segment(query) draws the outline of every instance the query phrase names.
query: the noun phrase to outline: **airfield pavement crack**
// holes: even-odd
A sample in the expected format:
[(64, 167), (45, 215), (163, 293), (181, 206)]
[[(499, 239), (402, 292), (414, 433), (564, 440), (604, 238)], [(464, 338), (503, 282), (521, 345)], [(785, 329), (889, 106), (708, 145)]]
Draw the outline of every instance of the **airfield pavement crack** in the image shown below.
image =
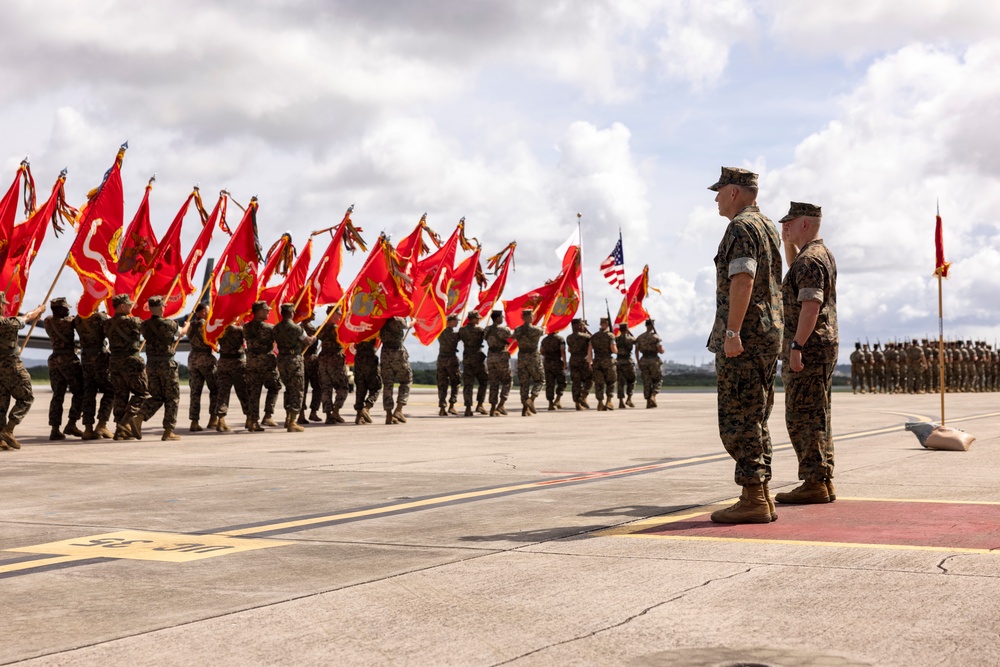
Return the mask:
[(691, 593), (699, 589), (704, 588), (716, 582), (732, 579), (747, 574), (758, 567), (750, 567), (745, 570), (721, 577), (711, 578), (695, 586), (685, 589), (668, 599), (649, 606), (636, 613), (631, 615), (620, 621), (592, 631), (588, 633), (546, 645), (498, 663), (494, 663), (493, 667), (509, 664), (521, 659), (555, 647), (590, 638), (602, 633), (624, 626), (656, 609), (684, 598)]

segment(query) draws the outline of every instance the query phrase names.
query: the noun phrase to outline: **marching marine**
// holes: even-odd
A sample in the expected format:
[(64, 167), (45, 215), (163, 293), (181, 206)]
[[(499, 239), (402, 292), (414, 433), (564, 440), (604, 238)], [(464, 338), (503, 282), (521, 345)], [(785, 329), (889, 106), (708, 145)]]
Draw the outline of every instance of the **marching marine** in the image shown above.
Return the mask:
[[(305, 350), (303, 354), (304, 360), (304, 387), (302, 404), (297, 423), (301, 425), (310, 422), (322, 422), (323, 420), (318, 413), (322, 405), (322, 388), (319, 376), (319, 362), (318, 358), (319, 346), (319, 340), (316, 336), (317, 327), (309, 321), (305, 321), (301, 325), (306, 335), (312, 337), (313, 341)], [(308, 419), (305, 412), (307, 407), (306, 398), (307, 394), (311, 397), (308, 403), (309, 413)], [(313, 319), (311, 314), (309, 320)]]
[(476, 401), (475, 412), (485, 415), (487, 412), (484, 407), (489, 379), (485, 364), (485, 356), (482, 350), (485, 337), (484, 330), (478, 326), (480, 318), (478, 311), (469, 312), (467, 323), (459, 329), (458, 336), (463, 345), (463, 353), (462, 364), (463, 368), (462, 379), (465, 407), (465, 416), (473, 416), (473, 392), (477, 381)]
[(115, 315), (104, 322), (104, 331), (109, 343), (109, 376), (114, 390), (115, 440), (124, 440), (136, 437), (141, 438), (140, 423), (136, 423), (145, 402), (149, 397), (145, 363), (139, 353), (142, 346), (140, 319), (131, 315), (133, 303), (128, 294), (116, 294), (112, 299)]
[(661, 340), (655, 330), (655, 321), (648, 318), (645, 322), (646, 331), (639, 335), (636, 340), (636, 350), (641, 356), (638, 363), (643, 384), (643, 391), (647, 409), (657, 407), (657, 396), (662, 380), (662, 363), (659, 356), (664, 350)]
[[(52, 315), (44, 319), (43, 325), (51, 343), (52, 352), (48, 359), (49, 378), (52, 391), (49, 408), (50, 440), (64, 440), (67, 435), (82, 437), (85, 433), (79, 430), (77, 423), (82, 413), (83, 389), (83, 373), (81, 363), (76, 351), (74, 320), (70, 315), (68, 302), (65, 298), (59, 297), (51, 300)], [(68, 389), (72, 394), (67, 426), (60, 432), (65, 394)]]
[(178, 368), (174, 355), (177, 340), (187, 334), (190, 324), (181, 329), (175, 321), (163, 317), (164, 298), (160, 296), (149, 297), (147, 302), (152, 316), (141, 323), (141, 333), (146, 342), (147, 365), (146, 369), (149, 395), (142, 407), (140, 415), (134, 419), (134, 435), (141, 439), (141, 426), (143, 422), (150, 420), (162, 405), (164, 411), (163, 424), (164, 431), (160, 440), (167, 441), (181, 440), (174, 432), (178, 415), (180, 394)]
[(494, 310), (491, 314), (492, 323), (484, 330), (484, 338), (488, 348), (487, 367), (489, 381), (490, 417), (498, 414), (507, 415), (504, 405), (508, 397), (512, 382), (511, 361), (508, 345), (513, 333), (504, 323), (502, 310)]
[(521, 314), (523, 323), (514, 330), (512, 336), (518, 343), (517, 376), (520, 387), (520, 393), (522, 405), (522, 416), (529, 416), (537, 414), (534, 404), (534, 400), (544, 388), (544, 376), (541, 360), (538, 354), (538, 344), (544, 333), (543, 329), (533, 325), (533, 309), (523, 309)]
[(457, 400), (457, 394), (461, 379), (460, 366), (458, 356), (458, 334), (455, 329), (458, 323), (458, 317), (454, 315), (449, 315), (446, 321), (446, 327), (437, 338), (439, 347), (436, 365), (436, 381), (438, 393), (439, 409), (439, 416), (458, 415), (454, 407)]
[(382, 382), (379, 370), (379, 359), (376, 353), (376, 337), (355, 344), (354, 372), (356, 401), (354, 406), (357, 413), (355, 424), (359, 425), (373, 423), (369, 412), (377, 400), (382, 387)]
[(210, 430), (218, 427), (218, 409), (217, 362), (212, 349), (203, 339), (203, 332), (208, 311), (208, 304), (203, 302), (196, 306), (194, 316), (190, 321), (188, 334), (191, 350), (188, 358), (190, 401), (189, 410), (190, 432), (198, 432), (205, 429), (200, 425), (201, 398), (203, 387), (207, 384), (209, 393), (209, 414), (210, 420), (207, 425)]
[(251, 422), (249, 417), (248, 396), (246, 381), (246, 363), (244, 349), (244, 331), (242, 326), (234, 323), (229, 325), (218, 340), (219, 352), (216, 373), (218, 421), (216, 427), (217, 432), (232, 432), (226, 420), (232, 390), (234, 389), (246, 420), (246, 429), (250, 429)]
[[(243, 327), (247, 350), (246, 371), (246, 380), (248, 395), (248, 430), (252, 432), (264, 432), (263, 426), (277, 426), (272, 417), (281, 385), (277, 367), (277, 360), (274, 354), (274, 326), (266, 321), (271, 310), (267, 301), (259, 300), (252, 305), (253, 319)], [(267, 387), (265, 406), (264, 419), (260, 420), (260, 402), (262, 390)]]
[[(33, 402), (33, 395), (30, 376), (24, 367), (20, 357), (18, 345), (18, 332), (28, 323), (36, 321), (45, 311), (44, 303), (23, 316), (0, 317), (0, 405), (4, 406), (4, 414), (0, 415), (4, 423), (0, 435), (0, 449), (20, 449), (21, 445), (14, 436), (14, 430), (27, 414)], [(8, 303), (6, 296), (0, 293), (0, 313), (4, 310)], [(8, 413), (6, 408), (12, 397), (16, 403)]]
[(545, 336), (540, 343), (540, 351), (542, 355), (546, 396), (548, 403), (548, 410), (552, 411), (561, 408), (561, 397), (566, 385), (565, 371), (566, 367), (566, 344), (564, 338), (557, 333), (554, 332)]
[[(111, 418), (114, 401), (114, 392), (109, 373), (109, 354), (105, 332), (105, 323), (109, 318), (103, 311), (96, 311), (88, 317), (83, 317), (78, 313), (74, 319), (74, 328), (79, 336), (83, 391), (82, 402), (82, 415), (85, 428), (82, 439), (87, 440), (113, 437), (107, 427), (107, 422)], [(98, 392), (101, 396), (99, 407), (97, 400)]]
[(316, 340), (312, 337), (307, 335), (303, 327), (294, 322), (295, 305), (291, 303), (283, 303), (280, 307), (281, 321), (273, 327), (273, 339), (278, 352), (277, 359), (277, 367), (282, 384), (285, 388), (284, 403), (286, 414), (284, 425), (287, 432), (303, 432), (305, 429), (297, 423), (302, 406), (305, 386), (305, 371), (304, 350)]
[(587, 322), (582, 319), (572, 319), (572, 326), (573, 331), (567, 338), (567, 348), (570, 355), (569, 364), (574, 404), (577, 410), (590, 409), (587, 398), (593, 382), (592, 363), (591, 358), (592, 354), (590, 346), (591, 335), (586, 328)]
[[(619, 408), (623, 410), (626, 406), (631, 408), (635, 407), (633, 403), (632, 398), (636, 382), (636, 366), (632, 358), (636, 340), (629, 330), (626, 322), (619, 325), (619, 333), (615, 339), (617, 349), (616, 358), (617, 394), (619, 401)], [(634, 350), (637, 358), (638, 358), (638, 350)]]
[(612, 355), (618, 354), (614, 336), (610, 331), (610, 319), (603, 316), (600, 320), (600, 330), (591, 337), (590, 343), (593, 354), (593, 374), (598, 411), (614, 410), (613, 399), (616, 382), (616, 366)]
[[(386, 424), (389, 425), (407, 422), (402, 410), (407, 403), (413, 376), (407, 351), (403, 344), (408, 326), (405, 319), (397, 316), (388, 319), (381, 328), (380, 335), (382, 341), (381, 370), (383, 389), (383, 406), (386, 412)], [(399, 387), (394, 401), (394, 385), (398, 381)]]
[(331, 315), (318, 332), (318, 337), (321, 344), (318, 360), (318, 366), (323, 408), (326, 415), (325, 424), (345, 423), (345, 419), (340, 414), (348, 394), (349, 384), (344, 353), (342, 347), (337, 338), (340, 309), (330, 305), (327, 311)]

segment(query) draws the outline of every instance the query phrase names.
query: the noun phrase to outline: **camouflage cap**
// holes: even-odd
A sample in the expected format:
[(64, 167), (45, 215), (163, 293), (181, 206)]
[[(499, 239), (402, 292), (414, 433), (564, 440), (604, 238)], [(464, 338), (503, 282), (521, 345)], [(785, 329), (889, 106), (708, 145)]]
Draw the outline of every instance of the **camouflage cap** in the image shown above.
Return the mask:
[(112, 298), (112, 303), (115, 308), (124, 305), (132, 305), (133, 302), (129, 294), (118, 293), (120, 294), (115, 294)]
[(655, 320), (654, 320), (650, 318), (646, 320), (645, 321), (645, 325), (650, 327), (655, 325)]
[(535, 311), (531, 308), (525, 308), (521, 309), (521, 315), (528, 314), (533, 315)]
[(474, 311), (469, 312), (467, 316), (467, 319), (472, 320), (476, 320), (477, 322), (480, 318), (481, 319), (480, 315), (478, 311), (472, 310)]
[(292, 303), (282, 303), (280, 306), (280, 313), (283, 315), (287, 314), (294, 315), (295, 311), (295, 305)]
[(493, 310), (491, 313), (491, 317), (495, 320), (503, 318), (504, 314), (502, 310)]
[(162, 307), (164, 303), (164, 300), (162, 296), (153, 296), (149, 297), (147, 303), (150, 308), (158, 307)]
[(52, 308), (63, 308), (68, 309), (69, 307), (68, 300), (64, 297), (56, 297), (51, 300), (50, 304)]
[(267, 301), (262, 300), (258, 300), (253, 303), (252, 308), (252, 312), (255, 313), (259, 311), (264, 309), (271, 310), (271, 308)]
[(789, 213), (779, 220), (779, 224), (801, 217), (807, 217), (822, 218), (821, 207), (812, 204), (792, 201), (790, 205)]
[(628, 327), (627, 323), (624, 323), (624, 322), (617, 325), (618, 326), (620, 330), (626, 330), (629, 328)]
[(571, 324), (575, 325), (580, 324), (584, 321), (580, 318), (575, 318), (571, 320)]
[[(458, 321), (458, 316), (454, 314), (452, 314), (447, 316), (446, 321)], [(469, 316), (471, 319), (471, 312)], [(478, 318), (478, 313), (476, 313), (476, 314)]]
[(719, 181), (708, 188), (713, 191), (717, 191), (727, 185), (736, 185), (746, 187), (757, 187), (758, 174), (745, 169), (730, 167), (722, 167)]

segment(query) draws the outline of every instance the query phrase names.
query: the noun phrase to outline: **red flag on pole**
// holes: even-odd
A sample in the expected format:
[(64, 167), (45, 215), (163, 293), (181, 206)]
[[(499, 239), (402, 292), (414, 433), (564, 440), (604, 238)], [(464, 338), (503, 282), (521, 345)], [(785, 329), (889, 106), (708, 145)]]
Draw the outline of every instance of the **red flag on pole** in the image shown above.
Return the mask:
[[(175, 216), (170, 226), (157, 246), (152, 263), (152, 271), (147, 278), (132, 314), (144, 320), (152, 316), (148, 306), (147, 300), (154, 296), (166, 297), (181, 274), (183, 263), (180, 241), (182, 225), (192, 201), (198, 195), (195, 189), (188, 197)], [(179, 313), (183, 302), (179, 293), (175, 293), (173, 299), (165, 299), (163, 317), (170, 317)]]
[(258, 295), (258, 281), (257, 270), (260, 249), (257, 240), (256, 212), (258, 207), (256, 198), (252, 198), (244, 216), (222, 254), (214, 272), (210, 286), (211, 296), (210, 309), (203, 335), (206, 342), (214, 348), (228, 325), (243, 319), (250, 310)]
[(568, 249), (563, 261), (563, 269), (553, 282), (556, 286), (549, 298), (544, 301), (540, 307), (544, 312), (545, 321), (544, 326), (546, 333), (555, 333), (569, 326), (579, 307), (580, 301), (580, 294), (579, 281), (581, 271), (580, 254), (580, 246), (573, 245)]
[(414, 305), (411, 314), (414, 321), (414, 333), (423, 345), (430, 345), (447, 325), (445, 312), (448, 302), (448, 290), (454, 270), (454, 262), (460, 235), (464, 224), (460, 222), (457, 228), (441, 248), (418, 263), (415, 274), (412, 299)]
[(149, 180), (142, 200), (124, 236), (118, 262), (114, 289), (115, 293), (129, 294), (133, 300), (137, 298), (136, 290), (152, 267), (158, 243), (150, 221), (149, 200), (155, 177)]
[(430, 249), (423, 240), (423, 235), (425, 231), (437, 249), (442, 247), (442, 239), (427, 225), (426, 218), (428, 214), (424, 213), (413, 232), (406, 236), (396, 245), (396, 253), (402, 269), (411, 280), (415, 278), (420, 255), (428, 253)]
[(18, 168), (14, 180), (7, 193), (0, 202), (0, 268), (4, 265), (7, 259), (17, 215), (18, 202), (21, 186), (21, 179), (23, 173), (25, 177), (25, 197), (24, 206), (26, 216), (30, 216), (35, 210), (34, 182), (26, 159)]
[(17, 314), (22, 304), (30, 269), (51, 222), (57, 231), (61, 231), (62, 227), (58, 223), (59, 216), (68, 221), (75, 219), (76, 211), (65, 204), (64, 185), (66, 173), (64, 170), (55, 182), (49, 199), (24, 222), (13, 228), (8, 256), (0, 276), (0, 281), (6, 288), (7, 306), (4, 315), (9, 317)]
[(631, 329), (649, 319), (649, 315), (643, 305), (643, 301), (649, 291), (648, 280), (649, 268), (647, 264), (641, 273), (630, 285), (618, 311), (614, 323), (615, 328), (624, 323)]
[(471, 310), (478, 313), (484, 320), (502, 295), (507, 279), (509, 270), (513, 265), (513, 257), (517, 242), (512, 242), (500, 252), (487, 260), (487, 268), (494, 270), (496, 276), (492, 284), (486, 289), (480, 291), (477, 305)]
[(480, 287), (485, 287), (486, 280), (479, 263), (481, 248), (477, 247), (473, 254), (455, 268), (448, 290), (448, 300), (446, 310), (446, 316), (458, 316), (464, 311), (469, 299), (473, 284), (478, 283)]
[(228, 193), (221, 192), (216, 205), (204, 225), (181, 270), (179, 287), (174, 288), (169, 296), (172, 297), (179, 289), (180, 297), (180, 305), (178, 312), (183, 309), (188, 295), (200, 288), (195, 282), (194, 275), (209, 246), (216, 225), (228, 232), (226, 224), (226, 215), (228, 199)]
[(336, 231), (326, 230), (331, 232), (331, 242), (319, 260), (304, 288), (304, 293), (295, 298), (298, 304), (294, 320), (301, 321), (311, 318), (314, 309), (319, 306), (337, 303), (342, 299), (344, 291), (339, 282), (339, 275), (343, 262), (343, 250), (346, 249), (352, 253), (359, 248), (364, 252), (368, 248), (360, 235), (361, 229), (354, 226), (350, 218), (353, 209), (352, 205), (347, 211), (341, 223), (336, 227)]
[(387, 238), (383, 235), (378, 240), (360, 272), (345, 292), (345, 305), (338, 324), (337, 337), (341, 344), (346, 347), (371, 338), (377, 334), (386, 320), (392, 317), (409, 315), (412, 306), (408, 296), (412, 288), (407, 283), (409, 279), (402, 270), (399, 259)]
[(947, 278), (949, 269), (951, 264), (945, 260), (943, 245), (943, 225), (939, 207), (938, 205), (936, 220), (935, 241), (936, 257), (936, 262), (935, 275), (945, 278)]
[[(271, 288), (263, 291), (270, 296), (269, 303), (272, 309), (267, 320), (273, 324), (280, 321), (280, 308), (281, 304), (291, 301), (300, 294), (306, 282), (311, 261), (312, 249), (312, 239), (309, 239), (296, 260), (294, 265), (277, 289)], [(266, 295), (261, 297), (267, 299)]]
[(120, 238), (122, 233), (124, 209), (123, 192), (120, 171), (127, 144), (121, 146), (112, 165), (100, 186), (90, 193), (88, 201), (81, 210), (77, 236), (70, 251), (68, 263), (77, 273), (83, 286), (83, 292), (78, 307), (78, 313), (83, 317), (88, 317), (94, 313), (102, 301), (107, 301), (108, 312), (113, 312), (110, 300), (114, 290)]

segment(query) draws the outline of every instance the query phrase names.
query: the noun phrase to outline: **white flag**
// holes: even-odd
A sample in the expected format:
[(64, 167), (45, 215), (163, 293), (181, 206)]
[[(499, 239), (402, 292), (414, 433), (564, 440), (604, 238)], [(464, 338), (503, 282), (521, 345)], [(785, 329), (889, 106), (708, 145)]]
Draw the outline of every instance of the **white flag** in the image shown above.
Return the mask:
[(576, 227), (568, 238), (555, 252), (560, 261), (562, 261), (570, 247), (574, 245), (578, 246), (581, 245), (579, 228)]

